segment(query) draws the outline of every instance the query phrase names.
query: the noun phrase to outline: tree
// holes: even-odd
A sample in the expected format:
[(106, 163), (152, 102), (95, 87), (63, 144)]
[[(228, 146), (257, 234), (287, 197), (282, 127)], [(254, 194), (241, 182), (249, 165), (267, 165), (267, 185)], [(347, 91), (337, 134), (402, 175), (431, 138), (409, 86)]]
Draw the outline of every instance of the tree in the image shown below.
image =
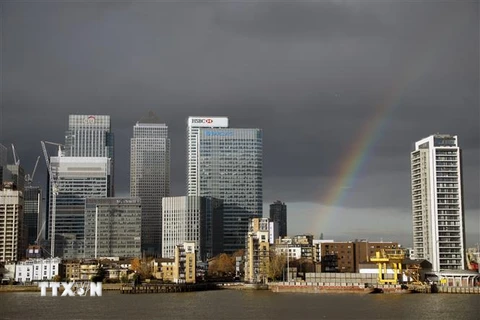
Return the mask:
[(141, 260), (137, 258), (135, 258), (131, 261), (131, 265), (130, 269), (136, 273), (141, 279), (148, 279), (152, 277), (151, 264), (145, 259)]
[(57, 274), (58, 275), (55, 275), (52, 279), (52, 281), (56, 282), (60, 282), (62, 280), (61, 276)]
[(101, 266), (100, 266), (97, 271), (96, 275), (91, 277), (93, 278), (90, 280), (93, 282), (103, 282), (107, 275), (107, 271)]
[(223, 277), (229, 275), (233, 275), (235, 271), (235, 258), (230, 256), (225, 253), (223, 253), (218, 256), (212, 259), (209, 263), (208, 271), (210, 275)]
[(128, 276), (127, 275), (123, 275), (120, 280), (122, 283), (127, 283), (128, 281)]
[(271, 250), (270, 255), (270, 262), (269, 266), (268, 275), (269, 279), (276, 280), (281, 279), (283, 275), (284, 270), (286, 266), (286, 259), (285, 255), (276, 253), (275, 250)]

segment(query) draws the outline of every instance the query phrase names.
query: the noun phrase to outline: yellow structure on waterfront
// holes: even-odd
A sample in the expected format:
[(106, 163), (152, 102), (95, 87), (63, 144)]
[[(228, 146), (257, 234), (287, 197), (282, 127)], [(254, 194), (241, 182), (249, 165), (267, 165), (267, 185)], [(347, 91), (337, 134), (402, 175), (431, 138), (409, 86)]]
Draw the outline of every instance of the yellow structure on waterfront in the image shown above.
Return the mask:
[[(370, 261), (375, 262), (378, 266), (378, 282), (382, 284), (394, 284), (398, 283), (399, 277), (403, 274), (402, 267), (402, 262), (404, 259), (405, 255), (403, 250), (391, 249), (392, 250), (384, 249), (380, 251), (377, 251), (375, 256), (371, 257)], [(387, 278), (387, 270), (389, 267), (393, 272), (393, 278)]]

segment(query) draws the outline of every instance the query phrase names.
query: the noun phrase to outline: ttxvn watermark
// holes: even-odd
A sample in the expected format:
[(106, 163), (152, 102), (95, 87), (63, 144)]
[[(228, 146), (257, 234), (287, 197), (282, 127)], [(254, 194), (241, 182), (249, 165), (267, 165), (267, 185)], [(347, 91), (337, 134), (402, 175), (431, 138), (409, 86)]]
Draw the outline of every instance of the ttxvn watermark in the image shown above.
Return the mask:
[(90, 296), (102, 296), (102, 282), (65, 282), (41, 282), (37, 285), (41, 288), (41, 296), (47, 296), (47, 288), (51, 288), (52, 296), (58, 296), (59, 289), (63, 287), (63, 292), (60, 296), (87, 296), (88, 292), (90, 292)]

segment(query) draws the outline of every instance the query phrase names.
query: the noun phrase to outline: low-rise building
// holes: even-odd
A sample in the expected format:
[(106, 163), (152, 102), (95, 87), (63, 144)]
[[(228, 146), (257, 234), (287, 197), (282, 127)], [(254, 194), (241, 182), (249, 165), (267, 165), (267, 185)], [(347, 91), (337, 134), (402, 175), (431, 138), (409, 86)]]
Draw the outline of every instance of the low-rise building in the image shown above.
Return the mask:
[(68, 261), (63, 262), (63, 273), (66, 281), (77, 281), (81, 279), (80, 276), (80, 261), (72, 260)]
[(93, 276), (97, 275), (100, 265), (97, 260), (86, 260), (88, 261), (83, 261), (80, 265), (80, 280), (85, 281), (90, 281)]
[(386, 249), (396, 249), (400, 247), (397, 242), (369, 242), (365, 240), (356, 241), (338, 242), (333, 242), (321, 243), (321, 254), (322, 272), (337, 272), (358, 273), (360, 263), (366, 263), (370, 262), (370, 258), (376, 254), (376, 252)]
[(24, 261), (18, 262), (15, 267), (15, 277), (16, 281), (24, 283), (25, 282), (37, 281), (52, 280), (56, 275), (62, 276), (62, 262), (60, 258), (48, 258), (46, 259), (32, 259)]

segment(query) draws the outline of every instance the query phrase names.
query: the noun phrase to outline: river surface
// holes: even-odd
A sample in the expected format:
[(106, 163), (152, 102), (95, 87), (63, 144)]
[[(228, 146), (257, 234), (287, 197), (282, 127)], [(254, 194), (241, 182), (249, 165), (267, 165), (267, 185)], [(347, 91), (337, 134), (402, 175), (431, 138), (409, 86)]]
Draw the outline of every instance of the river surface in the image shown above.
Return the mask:
[(288, 293), (273, 293), (269, 291), (239, 290), (218, 290), (198, 292), (157, 294), (121, 294), (117, 292), (104, 292), (102, 297), (51, 297), (49, 291), (46, 297), (41, 297), (39, 292), (19, 293), (0, 293), (0, 319), (163, 319), (250, 319), (254, 320), (267, 319), (404, 319), (436, 319), (461, 320), (480, 319), (480, 295), (468, 294), (314, 294)]

